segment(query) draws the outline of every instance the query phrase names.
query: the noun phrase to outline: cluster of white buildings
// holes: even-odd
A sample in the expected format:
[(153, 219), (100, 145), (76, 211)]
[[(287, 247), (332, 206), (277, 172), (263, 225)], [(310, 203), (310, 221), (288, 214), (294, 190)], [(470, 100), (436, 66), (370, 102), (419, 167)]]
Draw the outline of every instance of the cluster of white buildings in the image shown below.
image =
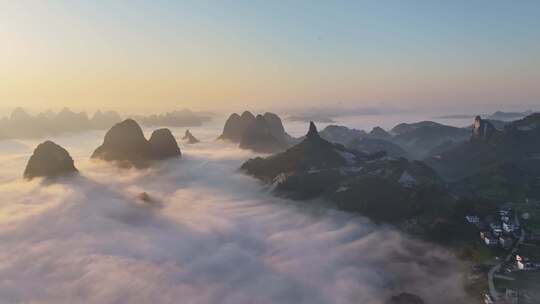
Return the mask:
[(510, 207), (503, 207), (499, 210), (498, 219), (491, 218), (481, 221), (479, 217), (474, 215), (469, 215), (465, 217), (466, 221), (477, 226), (480, 230), (480, 236), (486, 245), (491, 247), (498, 246), (507, 249), (511, 248), (515, 241), (520, 235), (520, 229), (519, 225), (515, 220), (514, 213)]
[(516, 254), (516, 260), (517, 268), (520, 270), (540, 270), (540, 260), (533, 261), (524, 255), (522, 254)]

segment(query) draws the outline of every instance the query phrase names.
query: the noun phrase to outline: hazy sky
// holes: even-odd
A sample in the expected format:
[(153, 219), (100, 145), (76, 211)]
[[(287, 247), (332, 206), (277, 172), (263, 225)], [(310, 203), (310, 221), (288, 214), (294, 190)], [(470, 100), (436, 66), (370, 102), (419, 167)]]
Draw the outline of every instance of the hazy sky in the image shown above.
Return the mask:
[(383, 104), (396, 107), (451, 108), (470, 107), (509, 108), (540, 103), (540, 1), (200, 1), (20, 1), (0, 0), (0, 107), (57, 108), (64, 106), (89, 110), (97, 108), (136, 111), (173, 109), (180, 106), (198, 109), (235, 109), (250, 107), (294, 107), (338, 102), (358, 106)]

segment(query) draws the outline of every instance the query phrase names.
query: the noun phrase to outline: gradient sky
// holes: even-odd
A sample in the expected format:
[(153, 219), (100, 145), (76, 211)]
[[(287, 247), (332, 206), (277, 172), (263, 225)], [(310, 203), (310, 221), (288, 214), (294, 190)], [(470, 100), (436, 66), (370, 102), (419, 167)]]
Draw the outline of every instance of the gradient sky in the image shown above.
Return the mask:
[(257, 107), (281, 108), (338, 103), (354, 106), (386, 105), (393, 107), (412, 107), (450, 109), (515, 107), (540, 104), (540, 1), (432, 1), (97, 1), (20, 1), (0, 0), (0, 108), (20, 106), (37, 109), (69, 107), (76, 109), (92, 110), (97, 108), (133, 111), (158, 111), (184, 107), (200, 110)]

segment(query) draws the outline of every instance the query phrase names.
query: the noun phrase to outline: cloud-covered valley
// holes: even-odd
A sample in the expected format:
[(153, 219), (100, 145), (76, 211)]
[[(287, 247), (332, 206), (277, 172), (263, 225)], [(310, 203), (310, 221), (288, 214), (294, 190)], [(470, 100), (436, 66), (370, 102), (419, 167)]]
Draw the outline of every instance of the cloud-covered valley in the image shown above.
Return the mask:
[[(194, 146), (182, 146), (182, 160), (165, 162), (146, 170), (117, 169), (109, 164), (88, 159), (92, 149), (100, 144), (103, 133), (89, 132), (54, 139), (72, 154), (82, 175), (50, 184), (38, 180), (24, 181), (20, 176), (36, 142), (1, 142), (0, 159), (3, 164), (0, 183), (0, 303), (310, 303), (383, 303), (389, 296), (405, 292), (419, 294), (429, 303), (463, 303), (464, 294), (460, 270), (464, 266), (443, 249), (408, 237), (390, 227), (375, 224), (363, 217), (318, 207), (316, 203), (297, 203), (273, 196), (255, 180), (237, 171), (241, 163), (252, 155), (227, 144), (210, 141)], [(143, 191), (152, 198), (151, 204), (136, 198)], [(177, 136), (182, 130), (173, 130)]]

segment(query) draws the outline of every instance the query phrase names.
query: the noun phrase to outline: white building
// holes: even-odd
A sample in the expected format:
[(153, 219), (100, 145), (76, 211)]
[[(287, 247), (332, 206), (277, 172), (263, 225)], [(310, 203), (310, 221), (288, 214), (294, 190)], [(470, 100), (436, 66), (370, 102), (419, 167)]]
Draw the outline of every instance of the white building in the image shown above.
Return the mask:
[(517, 254), (516, 255), (516, 263), (519, 270), (532, 270), (539, 269), (540, 265), (540, 263), (534, 263), (530, 261), (527, 257)]

